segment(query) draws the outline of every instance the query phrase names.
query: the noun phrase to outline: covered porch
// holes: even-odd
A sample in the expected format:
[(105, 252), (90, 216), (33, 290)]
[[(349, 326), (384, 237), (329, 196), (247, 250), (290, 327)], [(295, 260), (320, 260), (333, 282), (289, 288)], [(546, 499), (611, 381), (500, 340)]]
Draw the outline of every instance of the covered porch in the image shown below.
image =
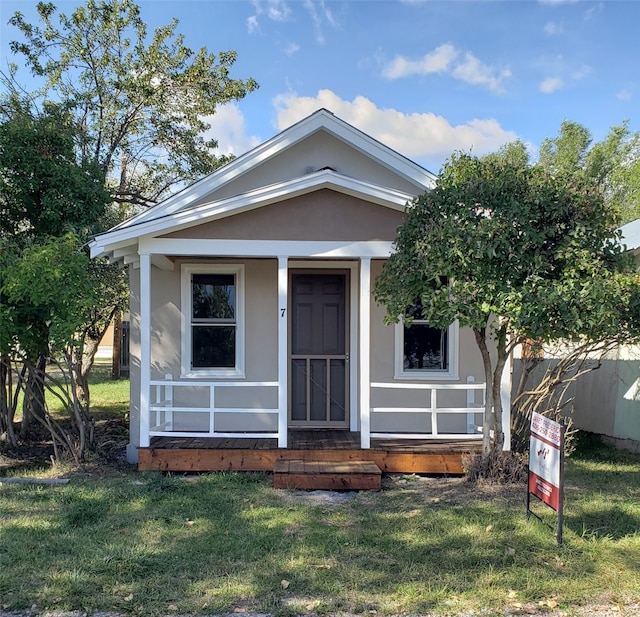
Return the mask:
[(138, 469), (143, 470), (190, 472), (213, 471), (256, 471), (273, 472), (277, 461), (299, 461), (325, 463), (373, 462), (383, 473), (407, 473), (460, 475), (464, 473), (463, 457), (479, 452), (480, 444), (478, 440), (451, 440), (391, 438), (372, 438), (368, 449), (361, 448), (361, 433), (344, 430), (288, 430), (288, 449), (279, 448), (277, 438), (241, 438), (175, 437), (153, 437), (149, 447), (139, 449)]

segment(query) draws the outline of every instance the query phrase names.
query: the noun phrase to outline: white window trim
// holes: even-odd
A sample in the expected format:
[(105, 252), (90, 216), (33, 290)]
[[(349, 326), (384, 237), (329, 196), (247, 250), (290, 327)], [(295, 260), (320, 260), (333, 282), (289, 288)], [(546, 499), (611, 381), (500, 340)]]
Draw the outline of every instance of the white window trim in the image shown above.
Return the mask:
[[(245, 378), (245, 297), (244, 264), (182, 264), (181, 269), (182, 342), (181, 349), (181, 378), (201, 378), (205, 377), (220, 378)], [(236, 366), (232, 368), (191, 368), (191, 347), (192, 341), (191, 306), (192, 300), (191, 277), (193, 273), (200, 274), (231, 274), (235, 275), (236, 299)]]
[(394, 378), (400, 380), (427, 381), (448, 380), (457, 380), (459, 377), (459, 326), (458, 321), (453, 322), (448, 329), (448, 350), (449, 366), (447, 371), (423, 370), (418, 370), (406, 371), (404, 368), (404, 322), (401, 318), (395, 325), (395, 371)]

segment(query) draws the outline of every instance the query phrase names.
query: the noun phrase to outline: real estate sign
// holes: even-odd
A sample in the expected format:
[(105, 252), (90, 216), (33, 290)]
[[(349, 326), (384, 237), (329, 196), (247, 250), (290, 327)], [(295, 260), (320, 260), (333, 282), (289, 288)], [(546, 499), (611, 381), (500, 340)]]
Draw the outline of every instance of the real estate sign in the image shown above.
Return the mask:
[(561, 506), (561, 494), (562, 480), (561, 475), (564, 427), (560, 424), (534, 412), (532, 416), (531, 427), (528, 483), (529, 493), (534, 495), (558, 512)]

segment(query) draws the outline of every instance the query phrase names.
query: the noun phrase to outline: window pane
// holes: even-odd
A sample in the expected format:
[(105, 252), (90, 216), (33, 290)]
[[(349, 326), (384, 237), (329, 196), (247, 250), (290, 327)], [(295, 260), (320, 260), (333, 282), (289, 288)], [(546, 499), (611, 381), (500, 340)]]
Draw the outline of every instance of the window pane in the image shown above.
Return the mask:
[(235, 278), (233, 274), (192, 274), (192, 319), (235, 319)]
[(404, 370), (448, 370), (447, 352), (448, 348), (448, 330), (442, 330), (434, 328), (425, 323), (418, 323), (414, 322), (410, 327), (404, 327)]
[(197, 368), (235, 368), (236, 363), (235, 342), (235, 326), (194, 326), (192, 330), (192, 367)]

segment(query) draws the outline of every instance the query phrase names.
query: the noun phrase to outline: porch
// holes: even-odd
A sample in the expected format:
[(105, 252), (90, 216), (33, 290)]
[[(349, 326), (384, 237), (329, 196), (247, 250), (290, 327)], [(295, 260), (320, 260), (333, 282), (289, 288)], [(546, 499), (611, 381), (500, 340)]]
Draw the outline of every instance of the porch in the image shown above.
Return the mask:
[(138, 449), (138, 470), (178, 471), (260, 471), (273, 472), (277, 461), (332, 462), (338, 463), (355, 462), (372, 462), (384, 473), (410, 473), (459, 475), (463, 473), (463, 457), (468, 454), (478, 452), (481, 444), (474, 440), (444, 440), (401, 438), (372, 438), (369, 449), (361, 448), (361, 433), (345, 430), (288, 430), (287, 449), (278, 448), (278, 438), (226, 438), (204, 437), (153, 437), (149, 447)]

